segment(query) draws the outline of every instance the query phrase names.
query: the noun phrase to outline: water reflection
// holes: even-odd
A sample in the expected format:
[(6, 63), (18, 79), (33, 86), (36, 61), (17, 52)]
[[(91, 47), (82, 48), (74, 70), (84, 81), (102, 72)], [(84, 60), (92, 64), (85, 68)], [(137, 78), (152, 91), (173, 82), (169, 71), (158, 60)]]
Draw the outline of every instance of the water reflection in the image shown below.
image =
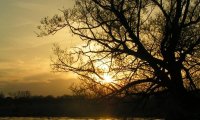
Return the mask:
[(0, 120), (165, 120), (163, 119), (148, 118), (76, 118), (62, 117), (44, 117), (40, 118), (32, 117), (2, 117), (4, 118), (0, 118)]

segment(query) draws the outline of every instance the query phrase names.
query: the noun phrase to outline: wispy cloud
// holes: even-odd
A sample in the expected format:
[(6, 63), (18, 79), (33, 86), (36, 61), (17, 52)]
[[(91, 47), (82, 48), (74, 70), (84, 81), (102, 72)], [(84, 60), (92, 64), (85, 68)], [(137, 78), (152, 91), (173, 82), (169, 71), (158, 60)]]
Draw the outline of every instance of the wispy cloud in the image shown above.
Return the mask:
[(1, 18), (0, 21), (1, 28), (0, 26), (0, 90), (7, 92), (11, 91), (24, 90), (29, 90), (35, 93), (42, 94), (51, 94), (55, 95), (58, 94), (62, 94), (68, 91), (69, 93), (68, 86), (73, 82), (75, 78), (73, 74), (67, 73), (55, 73), (57, 74), (51, 72), (50, 63), (51, 63), (50, 58), (52, 54), (52, 44), (59, 41), (62, 45), (66, 45), (68, 47), (80, 43), (76, 42), (75, 38), (71, 38), (71, 34), (68, 34), (67, 30), (64, 30), (55, 35), (42, 38), (37, 38), (34, 32), (36, 30), (36, 26), (40, 24), (40, 18), (47, 16), (51, 16), (59, 12), (58, 9), (63, 7), (68, 8), (73, 6), (73, 0), (35, 0), (1, 0), (0, 9), (2, 11), (4, 11), (0, 13)]

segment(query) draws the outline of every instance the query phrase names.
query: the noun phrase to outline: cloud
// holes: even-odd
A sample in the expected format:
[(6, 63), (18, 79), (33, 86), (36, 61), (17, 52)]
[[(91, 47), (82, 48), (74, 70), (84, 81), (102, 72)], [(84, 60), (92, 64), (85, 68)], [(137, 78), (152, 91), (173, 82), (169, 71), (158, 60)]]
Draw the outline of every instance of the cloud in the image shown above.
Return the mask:
[(60, 31), (55, 35), (41, 38), (37, 38), (34, 33), (36, 26), (40, 24), (40, 18), (47, 16), (51, 16), (59, 12), (58, 9), (63, 7), (68, 8), (73, 6), (74, 1), (72, 0), (34, 0), (2, 0), (0, 6), (1, 13), (0, 14), (1, 18), (0, 23), (1, 24), (0, 31), (0, 91), (2, 90), (6, 92), (12, 91), (25, 90), (29, 90), (36, 94), (44, 94), (42, 95), (51, 94), (55, 95), (58, 94), (63, 94), (69, 92), (68, 87), (72, 82), (76, 81), (74, 75), (70, 73), (52, 73), (50, 66), (50, 57), (52, 54), (52, 43), (59, 42), (64, 46), (70, 47), (76, 44), (81, 44), (77, 42), (76, 38), (72, 38), (66, 30)]
[(26, 60), (21, 60), (21, 59), (10, 61), (2, 60), (5, 62), (0, 62), (0, 91), (2, 91), (6, 93), (11, 92), (23, 90), (28, 90), (37, 95), (53, 95), (58, 96), (56, 95), (70, 94), (71, 91), (68, 89), (73, 82), (78, 83), (77, 78), (74, 74), (70, 73), (57, 73), (51, 72), (51, 70), (49, 64), (49, 59), (44, 59), (39, 57), (35, 57), (28, 61)]
[(31, 83), (27, 82), (23, 82), (17, 81), (17, 80), (13, 82), (5, 81), (1, 81), (0, 84), (0, 91), (4, 92), (5, 93), (20, 91), (24, 91), (28, 90), (29, 91), (34, 95), (45, 95), (43, 96), (49, 95), (60, 96), (66, 94), (71, 94), (71, 92), (69, 88), (71, 84), (68, 82), (73, 80), (70, 80), (60, 79), (62, 78), (58, 79), (53, 79), (48, 82), (49, 83), (39, 82)]

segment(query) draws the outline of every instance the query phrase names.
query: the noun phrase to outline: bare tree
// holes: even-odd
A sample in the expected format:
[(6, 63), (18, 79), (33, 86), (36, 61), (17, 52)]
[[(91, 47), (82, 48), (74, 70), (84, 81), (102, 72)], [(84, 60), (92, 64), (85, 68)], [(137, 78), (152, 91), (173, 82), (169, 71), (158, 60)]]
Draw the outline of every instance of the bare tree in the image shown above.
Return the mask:
[[(52, 65), (55, 71), (71, 71), (79, 75), (84, 82), (80, 88), (75, 89), (92, 94), (94, 93), (101, 96), (106, 94), (109, 95), (118, 95), (122, 96), (143, 93), (154, 93), (159, 91), (166, 90), (178, 95), (183, 95), (189, 90), (195, 90), (199, 88), (200, 60), (200, 0), (76, 0), (74, 9), (60, 10), (64, 15), (56, 15), (52, 18), (45, 17), (41, 22), (41, 26), (37, 27), (42, 31), (37, 36), (42, 36), (51, 34), (55, 34), (59, 30), (67, 27), (71, 30), (72, 34), (79, 36), (84, 42), (83, 47), (76, 47), (69, 50), (64, 50), (57, 46), (54, 47), (54, 51), (57, 58)], [(106, 83), (104, 76), (105, 74), (109, 76), (114, 80)]]

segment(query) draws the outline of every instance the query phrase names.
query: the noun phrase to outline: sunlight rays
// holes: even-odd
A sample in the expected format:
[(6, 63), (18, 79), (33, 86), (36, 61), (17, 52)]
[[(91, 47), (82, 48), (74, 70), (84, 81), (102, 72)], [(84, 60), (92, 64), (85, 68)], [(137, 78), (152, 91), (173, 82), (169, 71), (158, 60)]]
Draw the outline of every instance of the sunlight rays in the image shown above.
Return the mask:
[(103, 83), (113, 83), (114, 81), (112, 77), (108, 74), (104, 74), (103, 77)]

